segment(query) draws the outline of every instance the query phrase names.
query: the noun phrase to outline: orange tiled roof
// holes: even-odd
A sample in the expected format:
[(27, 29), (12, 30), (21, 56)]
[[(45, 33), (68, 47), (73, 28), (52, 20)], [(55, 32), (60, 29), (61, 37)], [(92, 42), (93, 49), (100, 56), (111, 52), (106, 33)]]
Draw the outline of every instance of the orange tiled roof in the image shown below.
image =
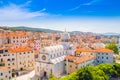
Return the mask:
[(24, 47), (17, 48), (13, 49), (15, 48), (9, 48), (8, 52), (9, 51), (11, 53), (19, 52), (23, 52), (32, 51), (32, 49), (27, 46), (22, 46)]
[(66, 56), (65, 60), (66, 59), (70, 60), (77, 64), (87, 61), (94, 58), (94, 56), (92, 55), (90, 55), (88, 56), (77, 57), (75, 56)]
[(16, 33), (12, 32), (8, 34), (11, 36), (15, 36), (13, 37), (20, 36), (27, 36), (28, 35), (27, 32), (20, 32)]
[(79, 48), (77, 49), (76, 50), (76, 54), (80, 54), (82, 52), (104, 52), (113, 53), (113, 51), (109, 49), (103, 48), (99, 48), (94, 50), (85, 48)]
[(113, 53), (113, 51), (109, 49), (104, 48), (103, 48), (96, 49), (96, 52), (108, 52)]

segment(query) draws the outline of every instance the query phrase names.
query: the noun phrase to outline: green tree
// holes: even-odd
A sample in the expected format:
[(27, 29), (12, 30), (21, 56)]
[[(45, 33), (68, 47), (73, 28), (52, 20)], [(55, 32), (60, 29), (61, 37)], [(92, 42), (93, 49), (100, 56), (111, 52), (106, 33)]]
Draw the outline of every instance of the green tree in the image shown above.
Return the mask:
[(40, 80), (40, 78), (36, 79), (39, 80)]
[(116, 44), (114, 44), (110, 43), (112, 44), (108, 44), (104, 47), (106, 48), (114, 51), (115, 54), (119, 54), (119, 52), (118, 48)]
[(120, 77), (120, 64), (118, 63), (116, 63), (112, 66), (114, 66), (114, 69), (117, 73), (117, 77)]
[[(81, 69), (78, 71), (79, 80), (93, 80), (93, 77), (91, 72), (93, 69), (93, 67), (85, 67)], [(91, 70), (90, 71), (90, 69), (91, 69)]]
[(61, 78), (58, 80), (78, 80), (78, 77), (77, 72), (73, 72), (75, 73), (71, 73), (71, 74)]
[[(71, 73), (71, 74), (59, 79), (60, 80), (110, 80), (111, 77), (120, 77), (120, 64), (116, 63), (112, 65), (113, 64), (111, 64), (105, 63), (107, 64), (102, 64), (95, 66), (88, 66), (78, 70), (77, 72)], [(53, 79), (51, 80), (56, 80), (54, 79)]]
[(49, 79), (50, 80), (59, 80), (55, 77), (54, 76), (51, 72)]

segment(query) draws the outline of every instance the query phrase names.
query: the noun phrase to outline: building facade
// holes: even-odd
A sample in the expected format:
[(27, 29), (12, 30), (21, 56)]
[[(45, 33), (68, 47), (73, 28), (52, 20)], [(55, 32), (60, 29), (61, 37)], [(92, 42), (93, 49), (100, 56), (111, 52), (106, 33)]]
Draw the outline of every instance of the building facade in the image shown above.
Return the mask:
[(0, 67), (0, 80), (12, 80), (12, 70), (6, 67)]

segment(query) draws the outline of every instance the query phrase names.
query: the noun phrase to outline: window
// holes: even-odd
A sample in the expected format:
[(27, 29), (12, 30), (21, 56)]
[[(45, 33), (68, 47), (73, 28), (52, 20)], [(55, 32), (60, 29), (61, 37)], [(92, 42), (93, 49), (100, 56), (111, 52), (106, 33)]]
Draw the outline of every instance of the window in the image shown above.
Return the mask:
[(14, 63), (11, 64), (14, 65)]
[(1, 73), (1, 76), (3, 76), (3, 73)]
[(103, 64), (103, 61), (102, 62)]
[(108, 55), (108, 53), (105, 54)]
[(15, 43), (15, 41), (12, 42)]
[(11, 73), (11, 71), (8, 72)]
[(99, 55), (98, 58), (99, 60)]
[(65, 65), (66, 67), (66, 64)]
[(9, 61), (10, 61), (10, 59), (6, 60)]
[(1, 59), (1, 62), (3, 62), (3, 59)]
[(69, 66), (72, 68), (72, 65)]
[(77, 66), (74, 68), (77, 69)]
[(8, 52), (8, 50), (5, 50), (5, 52)]
[(9, 80), (12, 78), (10, 77), (9, 77)]
[(108, 57), (105, 58), (108, 59)]
[(103, 59), (104, 59), (103, 55), (102, 58)]
[(104, 55), (104, 53), (101, 54)]
[(12, 62), (13, 61), (16, 59), (12, 58)]
[(0, 53), (3, 53), (3, 50), (0, 50)]

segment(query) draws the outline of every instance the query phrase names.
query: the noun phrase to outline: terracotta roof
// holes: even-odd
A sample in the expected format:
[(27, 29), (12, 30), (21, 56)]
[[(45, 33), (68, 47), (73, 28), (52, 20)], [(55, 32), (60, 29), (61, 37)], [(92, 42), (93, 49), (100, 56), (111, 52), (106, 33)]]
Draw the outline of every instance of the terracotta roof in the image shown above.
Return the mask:
[(79, 54), (81, 52), (94, 52), (96, 51), (91, 49), (85, 48), (78, 48), (80, 49), (76, 49), (76, 54)]
[(23, 52), (32, 51), (32, 49), (27, 46), (22, 46), (24, 47), (17, 48), (13, 49), (15, 48), (9, 48), (8, 52), (9, 51), (11, 53), (19, 52)]
[(104, 52), (113, 53), (113, 51), (109, 49), (103, 48), (99, 48), (94, 50), (85, 48), (79, 48), (77, 49), (76, 50), (76, 54), (80, 54), (82, 52)]
[(9, 33), (9, 35), (14, 37), (21, 36), (27, 36), (28, 35), (27, 32), (20, 32), (16, 33), (13, 32)]
[(113, 51), (109, 49), (104, 48), (103, 48), (96, 49), (96, 52), (106, 52), (113, 53)]
[(73, 61), (73, 62), (78, 64), (84, 62), (85, 62), (89, 60), (94, 58), (94, 56), (92, 55), (87, 56), (78, 57), (74, 56), (66, 56), (65, 60), (66, 59)]

